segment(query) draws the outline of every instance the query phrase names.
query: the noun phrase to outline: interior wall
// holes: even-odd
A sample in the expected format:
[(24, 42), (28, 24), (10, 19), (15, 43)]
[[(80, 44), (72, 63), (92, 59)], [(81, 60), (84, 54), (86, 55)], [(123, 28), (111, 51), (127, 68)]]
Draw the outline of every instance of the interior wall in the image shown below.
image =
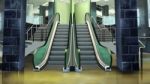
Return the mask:
[(60, 0), (55, 0), (55, 13), (59, 13), (60, 15), (60, 24), (69, 24), (70, 14), (70, 3), (65, 2)]
[(75, 12), (76, 24), (85, 24), (85, 15), (86, 13), (90, 13), (90, 0), (88, 0), (78, 3), (75, 4)]

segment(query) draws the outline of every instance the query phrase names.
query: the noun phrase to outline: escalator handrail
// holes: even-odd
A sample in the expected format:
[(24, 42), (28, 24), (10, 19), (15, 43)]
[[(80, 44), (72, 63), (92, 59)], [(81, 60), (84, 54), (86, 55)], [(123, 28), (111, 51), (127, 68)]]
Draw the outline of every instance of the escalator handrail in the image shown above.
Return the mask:
[[(55, 16), (54, 21), (52, 27), (51, 32), (45, 45), (48, 44), (48, 48), (45, 52), (44, 58), (41, 63), (35, 66), (35, 69), (40, 70), (42, 67), (43, 69), (43, 67), (47, 62), (49, 55), (49, 54), (51, 50), (52, 45), (56, 31), (58, 25), (60, 20), (60, 15), (57, 13)], [(41, 47), (40, 46), (40, 48), (41, 48)]]
[[(69, 34), (68, 32), (68, 38), (67, 49), (66, 47), (65, 52), (64, 65), (65, 70), (68, 66), (69, 68), (69, 64), (71, 59), (71, 53), (72, 49), (71, 51), (72, 47), (71, 49), (72, 41), (71, 43), (72, 39), (72, 28), (71, 30), (72, 24), (72, 18), (70, 13), (69, 27), (69, 32), (68, 30)], [(68, 57), (68, 58), (67, 59), (67, 57)]]
[(99, 46), (99, 43), (97, 39), (93, 29), (94, 29), (91, 22), (90, 15), (87, 13), (85, 17), (86, 17), (86, 23), (87, 23), (90, 34), (92, 41), (94, 49), (96, 56), (97, 60), (105, 70), (110, 70), (111, 67), (103, 62), (100, 57), (96, 46), (98, 44)]
[[(74, 17), (73, 24), (74, 22), (73, 29), (73, 37), (74, 47), (73, 45), (74, 49), (74, 57), (75, 55), (74, 59), (75, 57), (75, 62), (76, 66), (80, 69), (81, 68), (81, 64), (80, 60), (81, 62), (80, 58), (81, 60), (80, 55), (80, 50), (77, 45), (77, 34), (76, 25), (76, 21), (75, 14), (73, 14), (73, 19)], [(78, 62), (77, 60), (78, 58)]]
[[(98, 27), (99, 31), (108, 30), (108, 28), (106, 28), (106, 27), (102, 28), (98, 25), (97, 21), (94, 18), (93, 16), (91, 18), (93, 20), (92, 22), (93, 22), (93, 27), (95, 23), (97, 28)], [(114, 38), (112, 32), (110, 32), (112, 36), (112, 40), (115, 39), (115, 37)], [(110, 31), (112, 31), (112, 28), (110, 28)], [(106, 47), (102, 45), (103, 47)], [(98, 36), (97, 39), (98, 39)], [(94, 29), (95, 30), (95, 28)], [(96, 32), (96, 31), (95, 31)], [(100, 44), (101, 45), (101, 44)]]

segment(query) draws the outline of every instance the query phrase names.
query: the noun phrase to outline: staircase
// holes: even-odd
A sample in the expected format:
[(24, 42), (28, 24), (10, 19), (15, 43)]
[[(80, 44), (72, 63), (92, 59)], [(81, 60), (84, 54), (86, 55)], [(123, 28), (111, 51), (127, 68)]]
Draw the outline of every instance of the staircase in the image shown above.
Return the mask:
[(96, 65), (97, 67), (97, 62), (95, 56), (95, 54), (92, 42), (88, 28), (88, 26), (86, 25), (78, 25), (76, 26), (77, 30), (76, 28), (77, 32), (77, 43), (78, 47), (80, 50), (81, 62), (81, 66), (83, 67), (90, 66), (93, 65), (91, 66)]
[(96, 34), (98, 38), (99, 41), (102, 42), (112, 42), (113, 40), (112, 41), (113, 37), (111, 31), (110, 32), (108, 28), (104, 28), (100, 30), (101, 29), (96, 28)]
[(49, 58), (48, 63), (48, 68), (53, 67), (57, 67), (58, 69), (58, 67), (62, 69), (64, 65), (64, 59), (65, 49), (67, 48), (68, 40), (68, 35), (69, 31), (68, 33), (69, 27), (69, 25), (58, 25), (58, 27), (56, 31), (56, 32), (52, 46), (52, 47)]
[(29, 40), (40, 41), (45, 41), (48, 35), (48, 31), (49, 33), (47, 26), (47, 24), (44, 24), (39, 27), (37, 29), (34, 33), (32, 37), (31, 35), (31, 39), (30, 37)]

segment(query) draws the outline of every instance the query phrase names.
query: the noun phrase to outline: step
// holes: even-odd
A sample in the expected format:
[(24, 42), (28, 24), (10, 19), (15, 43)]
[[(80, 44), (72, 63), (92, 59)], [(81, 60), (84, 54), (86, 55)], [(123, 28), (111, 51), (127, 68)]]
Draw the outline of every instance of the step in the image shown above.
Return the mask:
[(83, 41), (84, 42), (91, 41), (91, 38), (77, 38), (77, 41), (81, 41), (79, 42)]
[(68, 41), (68, 39), (56, 38), (55, 37), (54, 41), (66, 42)]
[(86, 31), (84, 32), (89, 32), (88, 29), (83, 28), (80, 28), (76, 29), (78, 33), (78, 31), (84, 31), (82, 32)]
[(95, 55), (95, 52), (91, 50), (92, 51), (86, 50), (80, 50), (80, 55)]
[(77, 35), (78, 38), (87, 38), (85, 37), (91, 38), (90, 35), (90, 34), (86, 35)]
[(48, 61), (48, 65), (64, 65), (64, 61)]
[(68, 35), (55, 35), (55, 38), (68, 38)]
[(47, 60), (52, 61), (63, 61), (64, 60), (64, 56), (49, 56), (49, 59)]
[(68, 35), (68, 32), (56, 32), (56, 35)]
[(84, 65), (96, 65), (97, 63), (96, 59), (95, 61), (81, 61), (81, 66)]
[(53, 49), (50, 53), (50, 55), (64, 55), (65, 51), (53, 51)]
[(92, 42), (77, 42), (78, 46), (91, 46), (92, 44)]
[(54, 41), (52, 45), (55, 46), (61, 46), (62, 45), (67, 46), (68, 43), (66, 42), (58, 42)]
[(81, 60), (86, 60), (84, 61), (89, 60), (96, 60), (96, 59), (95, 55), (79, 55), (81, 56)]
[(59, 50), (67, 48), (67, 46), (52, 46), (52, 51), (54, 49), (55, 50)]
[(86, 49), (84, 50), (94, 49), (92, 45), (90, 46), (78, 46), (79, 49)]
[(59, 28), (61, 29), (57, 29), (57, 32), (68, 32), (69, 29)]
[(87, 32), (77, 32), (77, 35), (89, 35), (91, 33)]

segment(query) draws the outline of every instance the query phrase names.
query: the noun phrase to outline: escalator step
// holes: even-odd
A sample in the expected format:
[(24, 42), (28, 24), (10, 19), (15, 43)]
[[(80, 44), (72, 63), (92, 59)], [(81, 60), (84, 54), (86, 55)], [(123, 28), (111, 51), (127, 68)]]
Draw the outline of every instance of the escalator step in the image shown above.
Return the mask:
[(78, 44), (78, 46), (86, 46), (84, 45), (88, 46), (91, 46), (92, 44), (92, 42), (77, 42)]
[(78, 46), (79, 49), (83, 49), (88, 50), (89, 49), (91, 49), (89, 50), (94, 49), (92, 45), (90, 46)]
[(68, 36), (66, 35), (55, 35), (55, 38), (68, 38)]
[(54, 46), (58, 46), (62, 45), (67, 46), (67, 42), (53, 42), (52, 46), (53, 45)]
[(49, 59), (49, 61), (63, 61), (64, 60), (64, 56), (50, 56)]
[(97, 65), (97, 61), (81, 61), (81, 64), (84, 65)]
[(52, 54), (49, 55), (64, 55), (65, 52), (63, 51), (53, 51), (49, 52)]
[(80, 52), (81, 55), (94, 55), (95, 53), (92, 49), (91, 51), (85, 50), (83, 51), (82, 49)]
[(64, 65), (64, 61), (48, 61), (48, 64), (51, 65)]
[(69, 39), (64, 39), (60, 38), (62, 39), (56, 38), (55, 37), (54, 42), (56, 41), (63, 42), (67, 42), (68, 40)]
[(86, 41), (90, 42), (92, 40), (89, 38), (78, 38), (77, 41), (82, 42), (88, 42)]

